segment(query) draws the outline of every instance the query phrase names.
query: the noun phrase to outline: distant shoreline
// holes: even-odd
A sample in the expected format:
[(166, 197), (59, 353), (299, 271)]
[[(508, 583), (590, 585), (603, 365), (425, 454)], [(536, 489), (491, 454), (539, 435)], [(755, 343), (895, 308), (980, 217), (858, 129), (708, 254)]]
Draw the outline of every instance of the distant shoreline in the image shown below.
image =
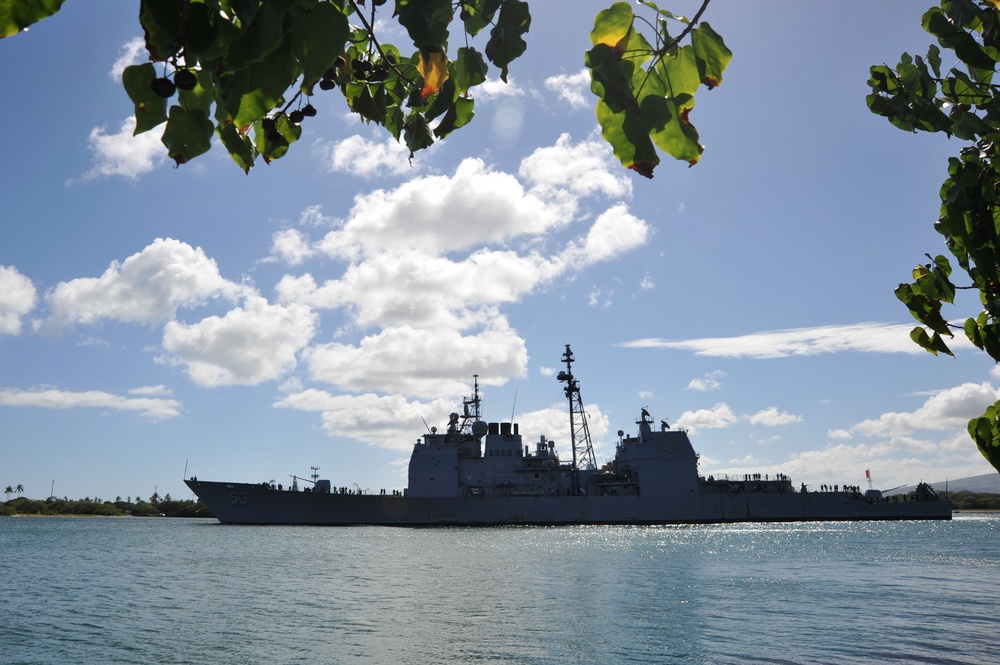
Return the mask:
[(37, 500), (21, 497), (0, 504), (0, 516), (106, 517), (185, 517), (204, 518), (213, 516), (203, 502), (188, 500), (173, 500), (167, 495), (162, 498), (155, 496), (149, 501), (138, 499), (134, 502), (130, 500), (103, 501), (99, 499), (68, 500), (51, 497), (44, 500)]

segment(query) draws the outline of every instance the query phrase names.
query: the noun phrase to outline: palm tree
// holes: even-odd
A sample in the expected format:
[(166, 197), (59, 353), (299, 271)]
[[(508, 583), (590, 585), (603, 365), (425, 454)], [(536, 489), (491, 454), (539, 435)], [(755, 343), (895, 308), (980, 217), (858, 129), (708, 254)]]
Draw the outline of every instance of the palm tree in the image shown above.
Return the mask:
[(7, 496), (7, 501), (9, 504), (10, 496), (11, 494), (15, 492), (12, 486), (8, 485), (5, 489), (4, 492)]
[(23, 484), (18, 484), (15, 489), (14, 491), (19, 495), (23, 495), (25, 491)]

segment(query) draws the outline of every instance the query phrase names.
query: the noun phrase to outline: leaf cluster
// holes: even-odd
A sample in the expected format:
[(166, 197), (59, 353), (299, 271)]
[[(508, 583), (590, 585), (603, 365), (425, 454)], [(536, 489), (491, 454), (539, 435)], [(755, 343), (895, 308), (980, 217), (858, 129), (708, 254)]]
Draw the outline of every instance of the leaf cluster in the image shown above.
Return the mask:
[[(136, 135), (165, 124), (162, 141), (178, 166), (210, 150), (215, 134), (238, 165), (247, 173), (259, 157), (267, 163), (283, 156), (301, 136), (301, 123), (318, 112), (311, 100), (316, 91), (340, 90), (351, 110), (367, 122), (383, 126), (413, 154), (470, 122), (475, 114), (471, 90), (485, 81), (491, 63), (506, 83), (510, 64), (524, 52), (531, 18), (526, 0), (395, 0), (391, 19), (404, 29), (413, 48), (384, 43), (375, 34), (376, 18), (385, 18), (385, 0), (316, 0), (140, 0), (140, 18), (150, 62), (125, 69), (124, 86), (134, 105)], [(617, 2), (596, 16), (586, 60), (603, 135), (623, 165), (650, 179), (659, 161), (658, 150), (694, 166), (704, 150), (690, 118), (696, 90), (718, 86), (733, 55), (719, 34), (700, 18), (711, 0), (704, 0), (692, 20), (675, 14), (648, 0), (639, 1), (651, 18), (636, 14), (628, 2)], [(0, 0), (0, 28), (10, 34), (57, 11), (63, 0)], [(450, 31), (457, 25), (464, 43), (452, 51), (449, 46)], [(471, 41), (489, 28), (489, 37), (481, 51)], [(10, 2), (27, 10), (11, 12)]]
[[(412, 40), (412, 49), (380, 42), (372, 29), (385, 7), (385, 0), (372, 0), (368, 8), (362, 0), (140, 0), (140, 18), (150, 62), (128, 67), (123, 74), (124, 87), (134, 105), (136, 134), (164, 125), (162, 140), (175, 164), (182, 164), (208, 151), (214, 134), (245, 173), (261, 158), (267, 163), (283, 156), (301, 135), (301, 122), (317, 113), (311, 100), (319, 93), (338, 88), (352, 112), (387, 129), (397, 140), (403, 139), (412, 154), (470, 122), (475, 112), (470, 90), (485, 81), (490, 63), (500, 69), (500, 77), (506, 81), (509, 64), (523, 53), (530, 20), (527, 2), (516, 0), (396, 0), (392, 16)], [(450, 29), (457, 22), (466, 43), (453, 52), (449, 50)], [(471, 45), (471, 39), (491, 27), (484, 53)]]
[[(694, 94), (702, 86), (712, 89), (721, 83), (723, 74), (733, 55), (722, 39), (706, 21), (699, 24), (699, 18), (708, 4), (706, 0), (693, 20), (672, 14), (648, 0), (640, 4), (653, 11), (654, 20), (647, 20), (634, 13), (632, 5), (619, 1), (597, 15), (590, 37), (592, 47), (586, 54), (586, 64), (591, 72), (591, 89), (598, 98), (597, 115), (604, 136), (623, 165), (650, 179), (659, 161), (657, 148), (677, 159), (695, 165), (703, 152), (698, 133), (688, 117), (694, 105)], [(676, 23), (684, 27), (677, 36), (671, 36), (670, 29)], [(649, 38), (636, 27), (651, 29)], [(691, 43), (680, 44), (686, 36)]]
[[(921, 325), (911, 332), (911, 338), (928, 352), (953, 355), (944, 337), (952, 338), (955, 325), (942, 315), (943, 304), (953, 305), (957, 288), (975, 289), (979, 294), (982, 311), (966, 318), (961, 327), (966, 337), (978, 348), (1000, 362), (1000, 88), (993, 82), (1000, 59), (1000, 11), (994, 1), (945, 0), (922, 15), (922, 27), (937, 39), (937, 45), (930, 45), (925, 58), (904, 53), (895, 69), (882, 64), (870, 68), (868, 104), (871, 111), (888, 119), (895, 126), (903, 130), (940, 133), (969, 142), (948, 164), (948, 176), (940, 190), (941, 208), (934, 228), (943, 236), (947, 249), (971, 282), (961, 288), (953, 283), (951, 262), (940, 255), (912, 270), (913, 282), (900, 284), (895, 293)], [(969, 430), (985, 457), (1000, 470), (1000, 401), (979, 418), (970, 421)], [(943, 67), (942, 50), (950, 51), (956, 63), (949, 68)]]

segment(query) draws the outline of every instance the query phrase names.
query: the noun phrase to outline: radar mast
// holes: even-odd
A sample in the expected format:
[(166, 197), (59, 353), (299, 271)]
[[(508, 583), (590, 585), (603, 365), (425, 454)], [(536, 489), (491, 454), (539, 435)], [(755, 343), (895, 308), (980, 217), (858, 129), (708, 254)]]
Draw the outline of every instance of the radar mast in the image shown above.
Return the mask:
[(572, 374), (572, 365), (574, 358), (570, 345), (566, 343), (566, 350), (561, 359), (566, 363), (566, 370), (559, 372), (557, 379), (566, 384), (564, 391), (568, 400), (573, 461), (572, 465), (573, 477), (573, 491), (574, 495), (579, 493), (578, 479), (577, 473), (579, 469), (592, 470), (597, 468), (596, 460), (590, 435), (587, 415), (584, 408), (578, 382)]
[(474, 374), (474, 392), (472, 397), (463, 397), (463, 411), (460, 422), (459, 431), (463, 433), (468, 433), (472, 432), (471, 423), (481, 420), (481, 399), (479, 395), (478, 378), (478, 374)]

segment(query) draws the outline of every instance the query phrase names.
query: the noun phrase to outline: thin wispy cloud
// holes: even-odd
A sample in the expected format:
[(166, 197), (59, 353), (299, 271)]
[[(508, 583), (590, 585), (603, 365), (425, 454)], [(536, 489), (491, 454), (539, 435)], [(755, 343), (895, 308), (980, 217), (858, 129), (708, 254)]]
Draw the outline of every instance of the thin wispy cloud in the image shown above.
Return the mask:
[[(925, 350), (913, 343), (909, 336), (913, 324), (860, 323), (852, 325), (829, 326), (769, 331), (729, 337), (714, 337), (683, 340), (674, 340), (659, 338), (644, 338), (621, 343), (617, 346), (628, 348), (654, 348), (690, 351), (699, 356), (766, 359), (796, 356), (808, 356), (849, 351), (858, 352), (925, 354)], [(964, 346), (964, 337), (956, 335), (954, 347)]]
[(125, 397), (102, 391), (89, 391), (77, 392), (53, 389), (38, 390), (34, 391), (26, 390), (5, 389), (0, 391), (0, 406), (21, 407), (33, 407), (55, 409), (94, 408), (136, 412), (143, 417), (153, 420), (163, 420), (180, 415), (181, 404), (177, 400), (146, 397)]
[(119, 56), (113, 64), (111, 69), (108, 73), (109, 77), (116, 83), (121, 82), (123, 73), (126, 68), (132, 65), (139, 64), (150, 59), (145, 44), (145, 40), (141, 37), (134, 37), (122, 45), (120, 51)]

